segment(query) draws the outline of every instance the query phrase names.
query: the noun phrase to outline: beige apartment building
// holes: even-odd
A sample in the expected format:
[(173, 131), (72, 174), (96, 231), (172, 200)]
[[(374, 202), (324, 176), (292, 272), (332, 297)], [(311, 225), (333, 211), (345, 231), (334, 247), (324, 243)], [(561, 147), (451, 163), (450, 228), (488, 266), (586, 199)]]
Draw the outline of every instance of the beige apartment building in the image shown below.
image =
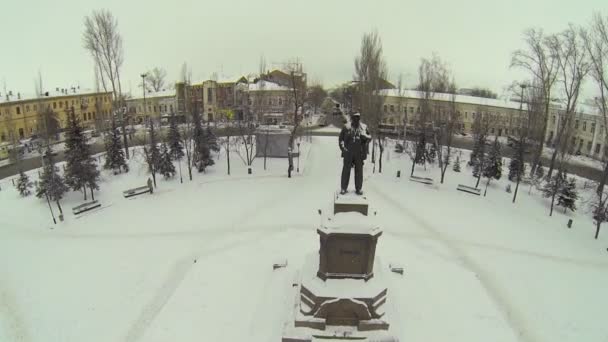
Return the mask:
[[(460, 131), (464, 133), (471, 133), (476, 116), (481, 114), (494, 116), (490, 126), (490, 135), (505, 136), (517, 134), (520, 120), (520, 109), (522, 105), (518, 102), (496, 99), (483, 98), (456, 94), (455, 99), (456, 111), (460, 118)], [(383, 112), (385, 116), (383, 123), (386, 127), (398, 127), (403, 125), (403, 121), (407, 116), (407, 124), (412, 126), (420, 114), (423, 93), (415, 90), (405, 90), (400, 93), (397, 89), (385, 89), (380, 92), (384, 98)], [(439, 117), (448, 117), (453, 94), (435, 93), (431, 100), (431, 106), (434, 113)], [(526, 108), (525, 103), (522, 108)]]
[(127, 111), (132, 119), (133, 118), (135, 123), (142, 124), (151, 118), (158, 122), (164, 117), (166, 117), (176, 112), (177, 108), (176, 94), (175, 90), (165, 90), (157, 92), (149, 92), (145, 94), (145, 101), (144, 98), (143, 93), (139, 96), (126, 99)]
[[(570, 145), (574, 152), (579, 152), (584, 155), (598, 159), (600, 159), (608, 155), (608, 149), (606, 149), (606, 129), (603, 118), (597, 106), (585, 104), (581, 104), (577, 106), (578, 110), (574, 115), (571, 129), (572, 129)], [(560, 109), (556, 112), (552, 112), (549, 118), (547, 133), (547, 142), (551, 144), (555, 139), (556, 132), (558, 132), (560, 126), (564, 121), (566, 115), (564, 109)]]
[(112, 109), (112, 92), (102, 92), (80, 89), (80, 87), (72, 87), (70, 88), (56, 88), (51, 91), (46, 91), (42, 94), (25, 94), (18, 92), (9, 91), (5, 93), (0, 93), (0, 142), (14, 142), (21, 139), (29, 138), (45, 129), (44, 123), (40, 119), (39, 111), (46, 109), (52, 110), (56, 114), (58, 125), (63, 130), (67, 125), (68, 115), (72, 110), (86, 129), (93, 129), (96, 123), (107, 121)]

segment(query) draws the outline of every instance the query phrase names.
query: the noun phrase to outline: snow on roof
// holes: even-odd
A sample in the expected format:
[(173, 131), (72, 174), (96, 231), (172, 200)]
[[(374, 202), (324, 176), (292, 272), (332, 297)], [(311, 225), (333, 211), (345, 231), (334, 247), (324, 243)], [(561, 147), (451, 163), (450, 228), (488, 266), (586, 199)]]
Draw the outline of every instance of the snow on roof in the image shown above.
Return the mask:
[(53, 90), (44, 91), (44, 95), (39, 96), (34, 93), (28, 93), (12, 92), (11, 96), (9, 91), (8, 93), (2, 92), (0, 94), (0, 103), (8, 103), (15, 102), (28, 101), (38, 99), (52, 98), (68, 96), (85, 95), (94, 94), (105, 93), (103, 90), (97, 91), (90, 89), (81, 89), (78, 87), (74, 87), (70, 88), (56, 88)]
[[(176, 92), (174, 89), (170, 89), (166, 90), (162, 90), (157, 92), (147, 92), (145, 96), (146, 96), (146, 99), (162, 97), (174, 97), (176, 96)], [(137, 94), (128, 100), (132, 100), (143, 99), (143, 93), (138, 94), (136, 93)]]
[(366, 216), (358, 212), (341, 212), (336, 214), (332, 217), (328, 217), (325, 221), (322, 227), (323, 231), (330, 233), (368, 234), (377, 234), (381, 232), (380, 228), (370, 216)]
[[(520, 109), (520, 103), (508, 100), (486, 98), (464, 95), (456, 94), (455, 102), (460, 103), (464, 103), (476, 105), (490, 106), (503, 108)], [(380, 94), (385, 96), (402, 97), (422, 99), (424, 95), (423, 92), (415, 90), (402, 90), (401, 96), (398, 89), (385, 89), (379, 91)], [(432, 100), (444, 101), (448, 102), (452, 100), (453, 94), (443, 93), (433, 93)]]
[(276, 83), (263, 80), (261, 80), (256, 83), (252, 84), (249, 84), (249, 91), (260, 91), (281, 90), (286, 91), (290, 90), (290, 88), (283, 86), (280, 85)]

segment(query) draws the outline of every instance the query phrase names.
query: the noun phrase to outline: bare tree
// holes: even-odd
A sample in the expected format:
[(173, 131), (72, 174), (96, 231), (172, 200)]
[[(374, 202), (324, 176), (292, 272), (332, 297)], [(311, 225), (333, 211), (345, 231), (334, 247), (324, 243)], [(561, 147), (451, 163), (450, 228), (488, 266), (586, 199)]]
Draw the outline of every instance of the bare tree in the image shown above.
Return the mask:
[(117, 20), (109, 10), (100, 10), (92, 12), (91, 16), (86, 16), (84, 20), (85, 30), (83, 34), (83, 43), (85, 48), (91, 55), (100, 74), (104, 91), (107, 91), (106, 82), (110, 83), (113, 95), (113, 113), (118, 108), (118, 113), (122, 116), (120, 118), (125, 150), (125, 155), (129, 160), (129, 153), (126, 126), (126, 111), (122, 110), (124, 106), (124, 98), (122, 91), (120, 77), (120, 70), (124, 61), (122, 37), (118, 30), (118, 24)]
[(288, 147), (293, 150), (294, 146), (295, 137), (303, 118), (304, 104), (306, 98), (307, 88), (306, 79), (302, 63), (297, 57), (284, 64), (284, 70), (289, 76), (290, 99), (289, 103), (293, 104), (294, 108), (293, 121), (293, 127), (290, 136)]
[(590, 68), (583, 42), (574, 26), (570, 25), (568, 29), (558, 35), (550, 36), (548, 44), (558, 62), (558, 75), (557, 82), (561, 89), (565, 98), (565, 108), (563, 118), (557, 115), (558, 125), (555, 136), (554, 142), (555, 148), (552, 155), (547, 176), (550, 180), (558, 153), (562, 156), (562, 161), (560, 164), (560, 170), (563, 159), (569, 149), (568, 146), (569, 139), (566, 133), (571, 133), (570, 128), (575, 114), (581, 86)]
[[(604, 127), (608, 127), (608, 17), (604, 17), (599, 13), (595, 13), (588, 29), (581, 29), (581, 36), (584, 42), (589, 58), (590, 64), (590, 74), (596, 85), (599, 95), (596, 99), (596, 105), (602, 115)], [(606, 220), (606, 208), (607, 198), (604, 190), (608, 176), (608, 159), (605, 159), (603, 174), (597, 189), (597, 207), (594, 211), (596, 226), (596, 233), (595, 238), (597, 239), (602, 221)], [(604, 134), (605, 147), (608, 144), (608, 134)]]
[(397, 80), (398, 104), (399, 111), (403, 110), (402, 128), (403, 140), (402, 145), (405, 150), (406, 144), (407, 122), (408, 122), (407, 109), (407, 101), (404, 105), (404, 100), (405, 88), (403, 82), (403, 74), (400, 73)]
[(380, 129), (380, 125), (384, 117), (384, 112), (382, 111), (383, 99), (380, 93), (383, 83), (387, 77), (387, 66), (383, 56), (382, 45), (381, 39), (377, 31), (364, 34), (361, 40), (360, 54), (355, 59), (355, 79), (358, 84), (358, 98), (362, 121), (366, 121), (372, 135), (372, 161), (375, 171), (375, 146), (379, 145), (379, 172), (382, 173), (382, 156), (384, 149)]
[(146, 73), (145, 84), (146, 82), (146, 90), (149, 92), (156, 92), (160, 91), (164, 89), (166, 84), (166, 71), (162, 68), (156, 67)]
[(435, 130), (440, 134), (435, 134), (435, 142), (438, 147), (437, 152), (438, 163), (440, 167), (441, 175), (441, 184), (444, 183), (445, 174), (451, 161), (453, 135), (455, 131), (460, 125), (460, 114), (457, 110), (456, 103), (456, 86), (453, 80), (449, 87), (448, 91), (450, 95), (445, 121), (440, 124)]
[(319, 109), (327, 96), (327, 92), (319, 82), (314, 82), (308, 89), (307, 98), (309, 103), (313, 109), (313, 113), (317, 114), (317, 109)]
[(524, 40), (527, 48), (517, 50), (512, 54), (511, 67), (521, 68), (529, 72), (533, 79), (533, 84), (539, 88), (541, 92), (543, 101), (542, 105), (543, 109), (540, 117), (542, 124), (537, 136), (538, 144), (533, 157), (531, 172), (534, 173), (542, 154), (547, 127), (547, 121), (552, 94), (553, 87), (556, 81), (559, 69), (558, 64), (558, 60), (550, 46), (551, 37), (546, 37), (540, 29), (527, 29), (524, 33)]

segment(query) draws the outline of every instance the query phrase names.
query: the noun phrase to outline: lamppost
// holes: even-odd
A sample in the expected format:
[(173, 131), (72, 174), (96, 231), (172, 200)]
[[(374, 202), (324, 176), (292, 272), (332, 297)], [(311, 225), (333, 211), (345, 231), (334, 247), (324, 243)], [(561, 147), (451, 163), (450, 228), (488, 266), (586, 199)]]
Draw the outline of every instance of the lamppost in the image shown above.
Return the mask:
[[(145, 73), (143, 73), (139, 76), (141, 76), (142, 80), (143, 102), (143, 109), (144, 121), (146, 120), (147, 116), (145, 113), (146, 113), (146, 92), (145, 81), (145, 77), (148, 75)], [(145, 122), (144, 123), (145, 125)]]
[(297, 143), (298, 151), (297, 167), (297, 171), (299, 174), (299, 168), (300, 152), (300, 142)]

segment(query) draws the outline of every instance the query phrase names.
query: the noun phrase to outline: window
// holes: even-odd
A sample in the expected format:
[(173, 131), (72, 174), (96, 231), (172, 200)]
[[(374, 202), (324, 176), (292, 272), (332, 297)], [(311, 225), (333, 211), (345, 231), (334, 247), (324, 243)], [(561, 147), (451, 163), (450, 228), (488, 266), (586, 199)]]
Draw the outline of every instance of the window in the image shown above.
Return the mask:
[(209, 103), (210, 103), (214, 102), (212, 100), (212, 88), (208, 88), (207, 91), (207, 99)]
[(475, 114), (477, 113), (473, 112), (472, 113), (472, 118), (475, 119)]
[(552, 118), (552, 123), (555, 123), (556, 119), (556, 118), (554, 115)]
[(414, 107), (410, 107), (409, 111), (411, 111), (409, 112), (413, 114), (414, 112)]
[(383, 108), (383, 110), (386, 114), (387, 110), (387, 105), (384, 105)]
[(56, 102), (53, 102), (53, 109), (56, 109), (57, 107), (57, 106)]
[(468, 112), (465, 112), (465, 119), (468, 118)]
[(596, 144), (595, 148), (595, 152), (593, 153), (598, 154), (600, 151), (600, 144), (598, 144), (600, 143)]
[(580, 139), (579, 144), (579, 149), (582, 147), (584, 142), (583, 139)]
[(582, 130), (585, 131), (586, 131), (586, 121), (583, 121), (583, 123)]
[(394, 105), (390, 105), (390, 111), (393, 112), (395, 111)]
[(60, 101), (59, 104), (59, 108), (63, 108), (63, 102)]
[(154, 112), (157, 112), (157, 106), (155, 105), (153, 106)]
[(16, 108), (16, 114), (21, 114), (21, 109), (18, 105)]
[(595, 131), (596, 123), (592, 123), (591, 125), (591, 129), (590, 131), (592, 134), (596, 132)]
[(37, 109), (37, 105), (33, 105), (33, 110), (36, 111)]
[(575, 120), (575, 127), (573, 128), (578, 129), (579, 127), (579, 120)]
[(588, 151), (590, 152), (592, 147), (592, 143), (590, 140), (587, 144), (587, 151)]
[(29, 105), (26, 105), (25, 108), (25, 112), (29, 112), (30, 110), (30, 109)]
[(65, 103), (65, 107), (68, 108), (68, 102), (66, 99)]

